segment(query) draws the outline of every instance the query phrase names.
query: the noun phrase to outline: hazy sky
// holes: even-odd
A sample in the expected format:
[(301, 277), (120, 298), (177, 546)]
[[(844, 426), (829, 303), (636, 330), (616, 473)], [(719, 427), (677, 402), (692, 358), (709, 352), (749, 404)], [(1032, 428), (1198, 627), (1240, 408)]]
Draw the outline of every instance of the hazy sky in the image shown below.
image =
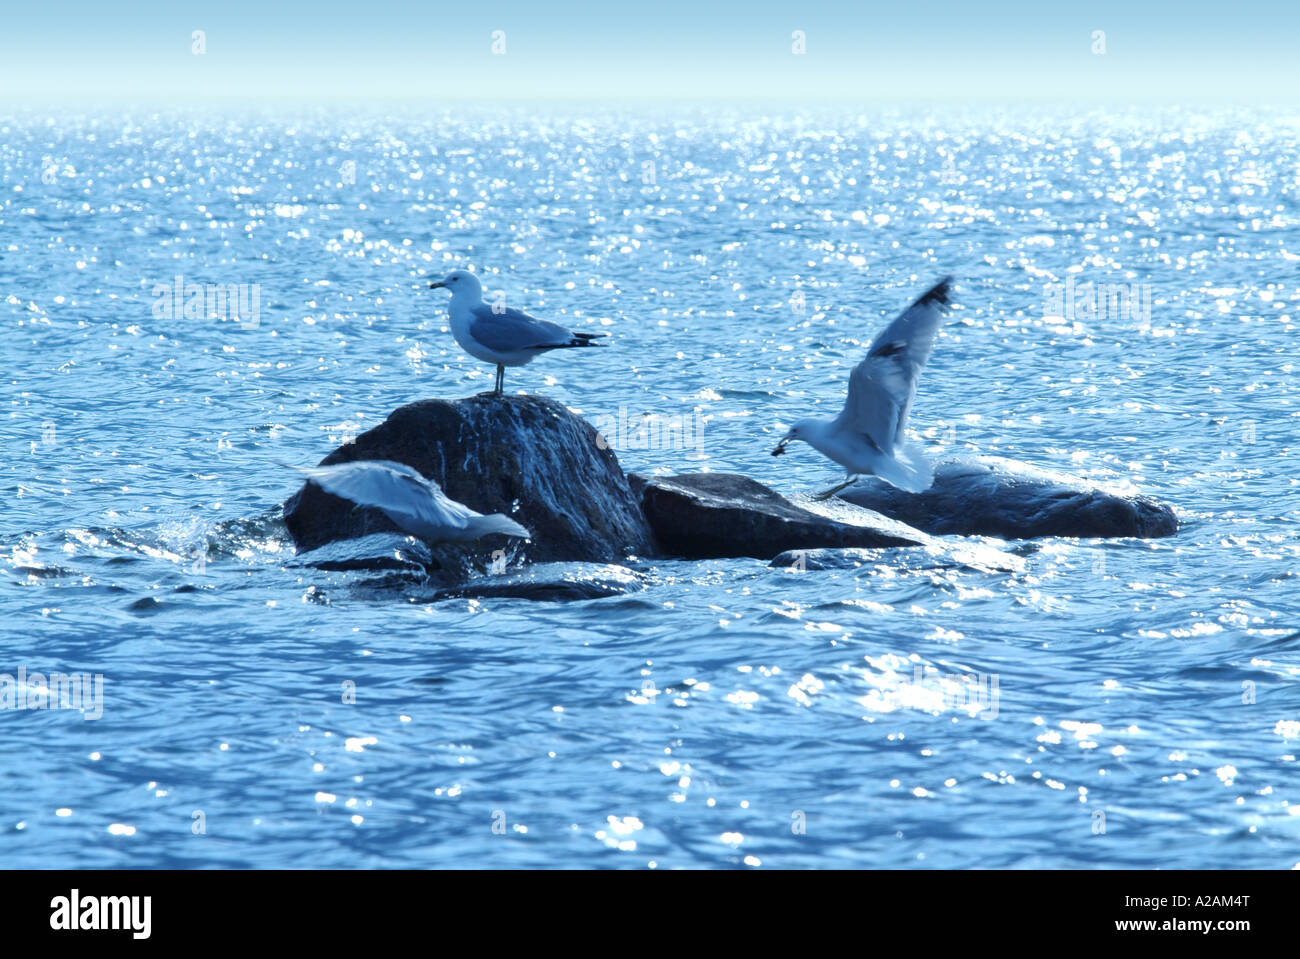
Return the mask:
[[(763, 2), (490, 2), (457, 4), (357, 0), (286, 4), (240, 0), (202, 3), (148, 2), (119, 5), (97, 2), (18, 2), (7, 4), (0, 30), (0, 97), (10, 105), (43, 101), (247, 99), (668, 97), (945, 98), (954, 97), (1286, 101), (1300, 97), (1300, 3), (1294, 2), (1010, 2)], [(1104, 31), (1105, 54), (1094, 53), (1094, 31)], [(504, 53), (493, 53), (494, 31), (504, 32)], [(794, 54), (795, 31), (803, 31), (806, 53)], [(204, 30), (205, 53), (195, 54), (195, 30)]]

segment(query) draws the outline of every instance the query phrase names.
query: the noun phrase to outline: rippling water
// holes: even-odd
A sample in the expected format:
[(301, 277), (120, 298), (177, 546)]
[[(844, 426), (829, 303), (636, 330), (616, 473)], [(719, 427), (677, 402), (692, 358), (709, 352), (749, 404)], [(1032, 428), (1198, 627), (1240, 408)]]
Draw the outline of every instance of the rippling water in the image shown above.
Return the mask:
[[(966, 866), (1293, 867), (1300, 856), (1300, 615), (1295, 464), (1300, 120), (1282, 111), (1155, 111), (1137, 116), (1025, 110), (788, 114), (733, 109), (626, 112), (528, 107), (378, 115), (0, 117), (0, 262), (6, 405), (0, 608), (8, 691), (39, 700), (42, 673), (103, 674), (102, 717), (62, 708), (0, 710), (0, 864), (51, 866)], [(1141, 490), (1176, 504), (1184, 528), (1171, 540), (1006, 543), (1027, 560), (1018, 574), (947, 568), (895, 549), (854, 570), (797, 572), (750, 560), (641, 563), (652, 585), (628, 596), (566, 604), (454, 600), (297, 564), (277, 507), (296, 485), (272, 460), (310, 463), (411, 400), (489, 389), (492, 370), (459, 352), (446, 329), (446, 298), (425, 283), (453, 266), (472, 266), (514, 306), (611, 333), (612, 349), (546, 357), (509, 375), (507, 386), (553, 396), (588, 417), (680, 416), (690, 441), (618, 452), (628, 471), (738, 470), (787, 492), (823, 487), (838, 472), (807, 447), (775, 460), (767, 452), (793, 419), (840, 405), (847, 373), (882, 323), (940, 274), (958, 276), (957, 307), (922, 380), (911, 423), (934, 453), (1000, 454)], [(168, 313), (177, 276), (186, 284), (249, 284), (257, 315)], [(1090, 308), (1086, 291), (1123, 283), (1137, 309)]]

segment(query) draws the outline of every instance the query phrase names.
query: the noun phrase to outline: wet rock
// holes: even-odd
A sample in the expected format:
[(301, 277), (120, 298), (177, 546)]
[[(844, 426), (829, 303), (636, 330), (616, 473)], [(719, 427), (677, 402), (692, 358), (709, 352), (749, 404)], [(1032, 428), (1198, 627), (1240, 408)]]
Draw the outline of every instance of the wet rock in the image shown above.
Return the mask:
[[(539, 396), (482, 394), (454, 401), (424, 400), (397, 409), (382, 423), (326, 456), (322, 465), (365, 459), (387, 459), (407, 464), (439, 483), (448, 496), (482, 513), (505, 513), (528, 528), (533, 537), (520, 549), (505, 536), (493, 535), (468, 545), (432, 544), (432, 565), (450, 569), (471, 553), (480, 568), (495, 556), (522, 557), (530, 562), (576, 561), (607, 562), (654, 551), (653, 536), (615, 456), (592, 426), (557, 402)], [(371, 508), (356, 510), (352, 503), (325, 493), (313, 484), (307, 484), (284, 504), (284, 521), (299, 551), (316, 550), (330, 542), (398, 530), (386, 516)]]
[(635, 474), (628, 478), (660, 545), (667, 554), (690, 559), (719, 558), (746, 556), (766, 560), (787, 550), (833, 547), (880, 547), (914, 545), (927, 540), (924, 535), (890, 519), (839, 502), (815, 503), (803, 496), (794, 501), (743, 475), (718, 473), (701, 473), (652, 478)]
[(571, 601), (616, 596), (643, 589), (646, 584), (645, 577), (633, 570), (618, 565), (579, 563), (532, 564), (521, 570), (476, 579), (456, 587), (439, 591), (433, 599), (464, 598), (516, 598), (540, 601)]
[(937, 463), (934, 482), (928, 490), (914, 495), (872, 477), (840, 493), (838, 498), (893, 518), (933, 535), (982, 535), (1010, 539), (1041, 537), (1163, 537), (1175, 534), (1178, 524), (1173, 508), (1149, 496), (1123, 493), (1061, 472), (998, 457), (981, 456)]
[(427, 576), (433, 563), (429, 547), (412, 536), (399, 533), (375, 533), (352, 539), (328, 542), (316, 549), (298, 553), (296, 563), (322, 569), (340, 571), (392, 571)]

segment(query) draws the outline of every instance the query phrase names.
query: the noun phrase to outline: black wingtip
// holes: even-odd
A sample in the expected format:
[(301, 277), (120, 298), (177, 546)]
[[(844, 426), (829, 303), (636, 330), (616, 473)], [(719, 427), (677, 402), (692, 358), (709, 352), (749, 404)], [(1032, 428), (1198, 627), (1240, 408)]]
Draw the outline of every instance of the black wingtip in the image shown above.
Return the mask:
[(948, 306), (952, 304), (950, 298), (953, 281), (952, 276), (945, 276), (929, 290), (917, 299), (916, 305), (928, 305), (933, 302), (943, 306)]

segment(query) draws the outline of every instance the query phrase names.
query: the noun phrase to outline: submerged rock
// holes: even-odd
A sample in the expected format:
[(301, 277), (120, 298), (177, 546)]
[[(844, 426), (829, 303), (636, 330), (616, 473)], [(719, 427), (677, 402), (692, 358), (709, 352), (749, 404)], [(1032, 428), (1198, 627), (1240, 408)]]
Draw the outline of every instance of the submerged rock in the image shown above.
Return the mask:
[(766, 560), (788, 550), (834, 547), (879, 547), (917, 545), (928, 538), (900, 523), (842, 503), (793, 502), (746, 476), (721, 473), (701, 473), (652, 478), (633, 474), (628, 478), (660, 545), (670, 554), (689, 559), (722, 558), (746, 556)]
[(439, 591), (433, 599), (466, 598), (516, 598), (540, 601), (573, 601), (616, 596), (643, 589), (646, 584), (645, 577), (633, 570), (617, 565), (581, 563), (532, 564), (524, 569), (472, 580), (459, 586)]
[(1173, 508), (1151, 497), (1118, 492), (1068, 474), (998, 457), (981, 456), (937, 463), (933, 485), (923, 493), (907, 493), (873, 477), (840, 493), (838, 497), (935, 535), (982, 535), (1010, 539), (1041, 537), (1163, 537), (1175, 534), (1178, 524)]
[[(445, 569), (463, 566), (466, 553), (475, 555), (479, 566), (493, 553), (535, 562), (570, 561), (607, 562), (654, 551), (653, 536), (615, 456), (592, 426), (557, 402), (540, 396), (483, 394), (455, 401), (425, 400), (398, 408), (384, 422), (326, 456), (321, 465), (365, 459), (385, 459), (407, 464), (438, 483), (449, 497), (485, 514), (504, 513), (527, 527), (533, 536), (522, 548), (501, 534), (485, 537), (476, 545), (433, 544), (431, 565)], [(399, 530), (382, 512), (370, 508), (356, 509), (351, 502), (329, 495), (313, 484), (307, 484), (284, 503), (284, 521), (299, 551), (317, 550), (331, 542)]]
[(339, 571), (393, 571), (426, 576), (433, 563), (429, 547), (414, 537), (398, 533), (374, 533), (354, 539), (328, 542), (314, 550), (299, 552), (296, 560), (298, 564)]
[(976, 541), (930, 539), (921, 549), (910, 549), (902, 553), (892, 550), (854, 548), (797, 550), (782, 552), (768, 564), (774, 568), (788, 568), (800, 571), (833, 570), (852, 570), (864, 567), (887, 566), (892, 570), (909, 565), (925, 569), (966, 568), (988, 573), (1001, 572), (1023, 572), (1027, 565), (1022, 557)]

